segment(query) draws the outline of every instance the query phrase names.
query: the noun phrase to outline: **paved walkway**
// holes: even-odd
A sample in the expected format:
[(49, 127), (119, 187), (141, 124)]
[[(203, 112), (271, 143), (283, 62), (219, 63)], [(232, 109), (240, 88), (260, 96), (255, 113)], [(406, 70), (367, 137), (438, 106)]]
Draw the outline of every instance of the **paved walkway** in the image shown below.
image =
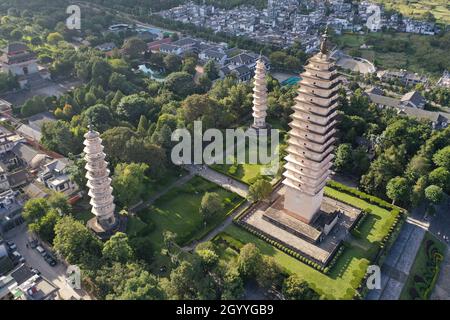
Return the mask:
[(381, 290), (373, 290), (368, 293), (365, 300), (398, 300), (408, 277), (411, 268), (426, 232), (426, 229), (408, 220), (405, 224), (404, 224), (396, 241), (390, 250), (384, 263), (381, 268)]
[(205, 165), (184, 165), (184, 167), (192, 173), (200, 176), (224, 188), (241, 196), (242, 197), (246, 198), (248, 194), (248, 185), (233, 179), (221, 173), (217, 172)]

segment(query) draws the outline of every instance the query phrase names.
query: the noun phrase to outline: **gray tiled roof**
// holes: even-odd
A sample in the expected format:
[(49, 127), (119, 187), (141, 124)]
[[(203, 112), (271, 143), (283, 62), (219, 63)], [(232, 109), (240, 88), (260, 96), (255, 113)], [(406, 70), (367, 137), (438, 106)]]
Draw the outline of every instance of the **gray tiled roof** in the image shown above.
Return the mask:
[(377, 104), (390, 107), (399, 107), (400, 104), (400, 100), (393, 98), (381, 95), (373, 94), (372, 93), (368, 93), (368, 96), (371, 101), (372, 102), (376, 104)]
[(417, 106), (422, 105), (426, 103), (426, 100), (416, 91), (411, 91), (413, 92), (406, 93), (401, 99), (402, 102), (406, 102), (410, 101), (411, 102), (415, 105)]

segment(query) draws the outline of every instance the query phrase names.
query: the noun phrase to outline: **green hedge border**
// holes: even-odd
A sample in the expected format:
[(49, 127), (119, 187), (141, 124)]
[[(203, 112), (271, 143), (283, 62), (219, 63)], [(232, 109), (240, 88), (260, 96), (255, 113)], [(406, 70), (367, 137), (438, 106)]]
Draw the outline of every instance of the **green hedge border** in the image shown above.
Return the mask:
[(390, 203), (377, 197), (368, 194), (353, 188), (332, 180), (327, 181), (327, 185), (333, 189), (352, 195), (370, 203), (371, 204), (375, 205), (388, 210), (397, 210), (406, 214), (406, 210), (397, 206), (393, 205)]

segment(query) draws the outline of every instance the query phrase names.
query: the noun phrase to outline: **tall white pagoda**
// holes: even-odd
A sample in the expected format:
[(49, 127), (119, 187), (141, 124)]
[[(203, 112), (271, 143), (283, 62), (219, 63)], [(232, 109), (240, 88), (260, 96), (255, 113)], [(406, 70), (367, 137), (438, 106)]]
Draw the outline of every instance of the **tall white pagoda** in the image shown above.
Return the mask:
[(84, 148), (86, 164), (85, 169), (87, 170), (86, 177), (88, 179), (87, 186), (89, 190), (88, 194), (91, 199), (90, 203), (92, 207), (91, 211), (96, 217), (88, 222), (88, 226), (96, 232), (99, 233), (104, 233), (109, 231), (116, 226), (114, 197), (112, 196), (111, 178), (109, 177), (110, 171), (107, 166), (108, 164), (105, 160), (105, 154), (103, 150), (102, 140), (99, 133), (93, 130), (91, 126), (89, 126), (89, 130), (84, 136), (85, 140), (84, 142), (85, 148)]
[(310, 58), (301, 77), (300, 85), (293, 109), (292, 121), (289, 125), (290, 127), (286, 161), (283, 184), (286, 190), (284, 204), (284, 209), (300, 220), (308, 224), (312, 223), (322, 204), (324, 188), (330, 172), (333, 158), (333, 148), (337, 111), (336, 112), (340, 78), (336, 70), (334, 62), (330, 60), (327, 45), (327, 34), (325, 33), (322, 40), (320, 52)]
[(253, 99), (253, 108), (252, 106), (254, 122), (252, 127), (257, 130), (266, 128), (267, 104), (267, 93), (266, 72), (265, 65), (262, 59), (260, 57), (256, 64), (255, 74), (254, 78)]

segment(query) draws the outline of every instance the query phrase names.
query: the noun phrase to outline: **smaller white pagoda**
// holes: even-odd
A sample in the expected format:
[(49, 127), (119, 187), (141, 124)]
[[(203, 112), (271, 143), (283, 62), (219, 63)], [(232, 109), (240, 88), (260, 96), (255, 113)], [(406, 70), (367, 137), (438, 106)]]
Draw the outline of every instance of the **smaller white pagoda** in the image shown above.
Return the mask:
[(105, 154), (103, 150), (102, 140), (99, 133), (93, 130), (92, 126), (89, 126), (89, 130), (84, 136), (85, 140), (84, 142), (85, 148), (84, 148), (86, 164), (85, 169), (87, 170), (86, 177), (88, 179), (87, 186), (89, 190), (88, 194), (91, 199), (90, 203), (92, 207), (92, 213), (96, 216), (88, 222), (88, 226), (94, 231), (99, 234), (111, 231), (116, 225), (114, 198), (112, 194), (111, 179), (109, 176), (110, 172), (107, 161), (105, 161)]
[(254, 122), (252, 127), (257, 130), (266, 128), (267, 104), (267, 94), (266, 71), (265, 64), (261, 58), (259, 58), (256, 64), (255, 74), (254, 78), (253, 99), (253, 114)]

